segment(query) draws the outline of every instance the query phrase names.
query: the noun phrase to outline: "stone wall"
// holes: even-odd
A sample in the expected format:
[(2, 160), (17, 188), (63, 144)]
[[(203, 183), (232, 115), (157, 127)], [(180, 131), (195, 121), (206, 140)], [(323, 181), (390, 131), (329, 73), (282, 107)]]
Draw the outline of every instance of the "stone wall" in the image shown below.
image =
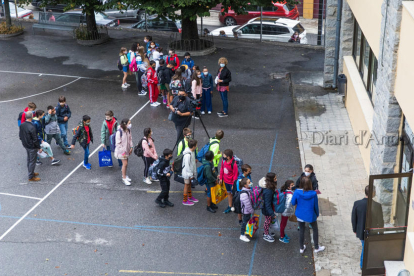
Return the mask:
[(341, 75), (343, 72), (343, 57), (352, 55), (353, 40), (354, 26), (354, 18), (351, 10), (347, 1), (345, 0), (343, 1), (342, 16), (341, 25), (340, 42), (339, 65), (338, 71)]
[(325, 34), (324, 32), (325, 38), (325, 52), (324, 75), (324, 87), (332, 87), (333, 81), (334, 65), (335, 47), (336, 29), (337, 7), (337, 0), (326, 0), (326, 9)]
[[(402, 113), (394, 94), (396, 74), (397, 56), (399, 41), (400, 28), (402, 15), (402, 0), (384, 0), (382, 6), (382, 15), (380, 48), (378, 60), (378, 70), (375, 96), (374, 101), (373, 131), (377, 137), (398, 136)], [(371, 157), (370, 174), (383, 174), (394, 173), (394, 169), (397, 163), (396, 161), (398, 145), (398, 140), (391, 143), (371, 143)], [(377, 190), (379, 194), (383, 191)]]

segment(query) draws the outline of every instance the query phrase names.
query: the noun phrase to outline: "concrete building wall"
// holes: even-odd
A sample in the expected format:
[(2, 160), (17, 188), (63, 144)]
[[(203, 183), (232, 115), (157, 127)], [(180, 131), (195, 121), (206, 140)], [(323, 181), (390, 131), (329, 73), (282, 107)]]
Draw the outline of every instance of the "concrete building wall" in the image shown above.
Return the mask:
[(326, 13), (325, 36), (325, 52), (324, 75), (324, 87), (332, 87), (333, 81), (334, 64), (335, 48), (336, 29), (337, 7), (337, 0), (326, 0)]
[(354, 23), (354, 17), (347, 1), (343, 2), (342, 14), (341, 27), (340, 42), (339, 67), (339, 71), (338, 69), (339, 74), (343, 74), (343, 58), (346, 56), (351, 56), (352, 54), (353, 41)]

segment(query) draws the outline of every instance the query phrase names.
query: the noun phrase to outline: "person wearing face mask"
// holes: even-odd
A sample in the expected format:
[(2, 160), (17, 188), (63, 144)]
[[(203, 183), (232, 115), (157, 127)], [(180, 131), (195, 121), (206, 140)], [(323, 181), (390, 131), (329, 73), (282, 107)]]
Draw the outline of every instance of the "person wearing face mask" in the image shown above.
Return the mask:
[(127, 186), (131, 186), (131, 179), (127, 175), (128, 159), (131, 154), (133, 150), (133, 145), (131, 133), (131, 122), (127, 117), (121, 121), (121, 123), (116, 133), (116, 137), (115, 139), (116, 143), (115, 152), (114, 154), (116, 158), (122, 161), (122, 179), (123, 183)]
[(91, 164), (87, 161), (89, 161), (89, 145), (92, 141), (93, 144), (93, 135), (92, 130), (90, 124), (91, 119), (88, 115), (84, 115), (81, 122), (79, 124), (75, 133), (75, 134), (72, 139), (71, 149), (75, 148), (76, 141), (79, 141), (79, 143), (84, 150), (84, 161), (83, 165), (87, 170), (91, 170)]
[(58, 123), (58, 118), (56, 114), (56, 109), (52, 106), (48, 106), (47, 111), (48, 109), (48, 111), (45, 117), (45, 125), (46, 141), (50, 146), (53, 138), (58, 146), (60, 146), (64, 153), (64, 154), (69, 155), (70, 151), (66, 148), (62, 141), (61, 136), (60, 129)]
[(153, 132), (152, 132), (151, 128), (145, 128), (144, 131), (144, 137), (142, 138), (142, 142), (143, 156), (142, 156), (144, 163), (144, 175), (143, 182), (147, 184), (152, 184), (152, 181), (159, 181), (157, 180), (153, 180), (148, 174), (149, 169), (150, 167), (158, 157), (155, 146), (154, 141), (152, 137)]
[(170, 62), (174, 61), (175, 63), (174, 70), (177, 70), (180, 66), (179, 58), (178, 57), (175, 53), (175, 50), (174, 49), (170, 49), (169, 52), (168, 56), (166, 60), (167, 66)]
[(205, 157), (202, 162), (202, 163), (204, 167), (204, 176), (207, 180), (206, 184), (207, 206), (207, 211), (212, 212), (210, 213), (215, 213), (218, 208), (215, 204), (211, 202), (211, 187), (213, 187), (216, 185), (216, 181), (218, 176), (218, 172), (214, 166), (213, 161), (214, 157), (214, 153), (212, 151), (208, 151), (205, 155)]
[(296, 181), (294, 189), (298, 189), (300, 187), (301, 179), (304, 177), (309, 177), (312, 183), (312, 188), (313, 190), (317, 190), (319, 191), (318, 181), (314, 172), (314, 169), (312, 165), (311, 164), (307, 164), (305, 167), (304, 171), (301, 175)]
[(184, 150), (188, 147), (188, 141), (193, 138), (191, 129), (187, 128), (184, 128), (183, 131), (183, 136), (184, 138), (178, 143), (177, 152), (177, 156), (181, 155)]
[(229, 91), (229, 84), (231, 81), (231, 73), (229, 69), (227, 67), (228, 61), (225, 57), (221, 57), (218, 62), (218, 63), (220, 67), (218, 71), (218, 74), (216, 79), (217, 89), (220, 93), (221, 98), (223, 103), (223, 111), (217, 113), (219, 117), (227, 117), (228, 115), (228, 98), (227, 94)]
[(189, 52), (186, 52), (184, 56), (184, 60), (182, 61), (181, 65), (187, 65), (187, 67), (191, 69), (191, 71), (194, 65), (194, 62), (192, 58), (191, 57)]
[(122, 66), (123, 76), (122, 85), (121, 87), (125, 89), (129, 87), (130, 85), (126, 82), (127, 78), (129, 69), (129, 64), (127, 54), (127, 49), (124, 47), (123, 46), (120, 50), (119, 57), (120, 55), (120, 62)]
[(71, 111), (69, 107), (66, 103), (66, 99), (64, 96), (60, 96), (58, 100), (58, 104), (55, 109), (58, 121), (58, 123), (61, 133), (61, 138), (66, 148), (69, 148), (70, 146), (67, 139), (68, 121), (70, 119), (71, 115)]
[(202, 101), (201, 114), (204, 115), (207, 108), (208, 115), (209, 114), (211, 114), (212, 110), (212, 90), (214, 86), (213, 82), (213, 78), (211, 74), (208, 72), (208, 68), (204, 65), (202, 76), (201, 74), (202, 86)]
[(153, 60), (154, 60), (154, 56), (153, 56), (156, 51), (157, 53), (156, 48), (156, 43), (152, 41), (151, 40), (150, 45), (147, 51), (147, 56), (150, 61)]
[[(107, 150), (111, 150), (110, 145), (110, 136), (118, 130), (119, 124), (117, 120), (114, 116), (114, 112), (110, 110), (105, 113), (105, 119), (102, 124), (101, 131), (101, 139), (102, 147)], [(122, 168), (122, 161), (118, 158), (118, 163), (121, 170)]]
[(275, 240), (269, 233), (270, 226), (271, 222), (276, 216), (273, 210), (273, 197), (277, 187), (277, 179), (275, 173), (270, 172), (265, 175), (267, 176), (259, 180), (259, 187), (263, 189), (263, 199), (264, 205), (262, 208), (262, 213), (265, 217), (263, 239), (268, 242), (274, 242)]
[(197, 71), (194, 72), (192, 78), (192, 94), (195, 100), (196, 99), (200, 99), (202, 92), (202, 91), (201, 72), (197, 70)]
[(150, 60), (150, 66), (147, 71), (147, 78), (149, 95), (149, 99), (152, 107), (157, 107), (161, 104), (157, 102), (157, 101), (159, 93), (158, 86), (158, 79), (156, 71), (156, 62), (152, 60), (151, 62)]
[(186, 92), (184, 91), (179, 91), (178, 96), (174, 98), (169, 107), (172, 113), (173, 111), (172, 120), (174, 122), (177, 134), (177, 140), (175, 141), (179, 141), (182, 135), (182, 132), (184, 128), (188, 127), (191, 123), (191, 117), (193, 113), (193, 109), (191, 106), (191, 101), (187, 96)]
[(232, 211), (231, 207), (233, 206), (233, 196), (232, 192), (233, 188), (233, 185), (237, 179), (238, 175), (238, 167), (233, 157), (233, 151), (230, 149), (226, 149), (223, 153), (223, 157), (220, 170), (220, 174), (219, 177), (220, 181), (224, 181), (228, 196), (227, 195), (228, 201), (228, 206), (223, 213), (227, 214), (231, 212)]
[(170, 164), (170, 159), (171, 161), (173, 155), (173, 151), (169, 149), (165, 149), (163, 152), (163, 156), (160, 157), (159, 165), (157, 166), (158, 170), (157, 169), (157, 174), (159, 178), (161, 188), (161, 192), (155, 201), (161, 208), (165, 208), (166, 206), (173, 207), (174, 205), (173, 203), (169, 201), (170, 182), (170, 178), (173, 173), (173, 170), (171, 165)]
[[(150, 47), (152, 40), (152, 36), (145, 36), (144, 40), (145, 44), (145, 52), (147, 52)], [(155, 42), (155, 47), (159, 47), (160, 46), (156, 43)]]

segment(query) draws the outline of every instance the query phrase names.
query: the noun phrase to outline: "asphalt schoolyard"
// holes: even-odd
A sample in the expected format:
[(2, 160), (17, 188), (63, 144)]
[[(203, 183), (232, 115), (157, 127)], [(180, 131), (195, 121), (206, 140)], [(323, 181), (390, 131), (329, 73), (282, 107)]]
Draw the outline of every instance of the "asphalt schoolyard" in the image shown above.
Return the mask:
[[(194, 196), (200, 200), (194, 207), (181, 205), (183, 185), (172, 181), (170, 200), (177, 205), (172, 208), (161, 209), (153, 202), (160, 188), (158, 182), (148, 185), (142, 182), (143, 162), (134, 155), (130, 159), (128, 174), (132, 181), (131, 187), (123, 185), (118, 167), (99, 168), (100, 129), (106, 110), (113, 110), (117, 119), (132, 118), (132, 134), (135, 144), (141, 138), (144, 127), (153, 128), (156, 149), (159, 155), (166, 148), (173, 148), (175, 140), (175, 126), (167, 120), (168, 110), (162, 106), (155, 108), (149, 106), (147, 96), (138, 97), (133, 77), (129, 77), (131, 87), (123, 92), (121, 88), (121, 73), (115, 68), (120, 46), (130, 47), (133, 41), (143, 42), (144, 33), (110, 31), (111, 42), (95, 47), (78, 46), (70, 34), (48, 31), (33, 36), (28, 24), (27, 33), (21, 37), (0, 41), (0, 106), (1, 114), (0, 151), (3, 157), (0, 186), (0, 275), (120, 275), (128, 273), (142, 275), (314, 275), (312, 252), (308, 249), (303, 256), (299, 254), (298, 232), (296, 223), (288, 222), (287, 233), (292, 239), (291, 244), (269, 243), (261, 238), (263, 230), (259, 230), (250, 243), (243, 243), (238, 239), (240, 231), (236, 214), (222, 214), (227, 202), (219, 203), (219, 212), (212, 214), (206, 211), (205, 197), (202, 187), (197, 187)], [(216, 74), (218, 57), (228, 58), (232, 77), (229, 95), (229, 118), (219, 118), (214, 113), (221, 110), (221, 99), (216, 90), (213, 97), (213, 115), (202, 116), (210, 136), (218, 129), (224, 129), (225, 135), (220, 146), (221, 150), (229, 148), (253, 168), (252, 178), (254, 184), (269, 171), (277, 173), (279, 187), (287, 178), (296, 178), (301, 172), (292, 96), (287, 78), (271, 79), (270, 74), (318, 70), (323, 67), (323, 50), (276, 44), (217, 39), (217, 51), (211, 55), (194, 58), (196, 65), (208, 67), (211, 73)], [(52, 166), (46, 159), (35, 171), (40, 173), (41, 181), (33, 184), (27, 182), (26, 153), (18, 138), (17, 116), (31, 100), (43, 111), (49, 105), (56, 105), (59, 95), (65, 95), (72, 112), (69, 128), (75, 127), (85, 113), (92, 118), (91, 125), (95, 138), (90, 147), (92, 170), (88, 171), (78, 165), (83, 161), (83, 151), (78, 143), (70, 156), (63, 155), (62, 151), (52, 142), (55, 157), (62, 160), (58, 166)], [(195, 137), (201, 147), (209, 140), (198, 120), (195, 127)], [(168, 34), (152, 33), (153, 37), (167, 52)], [(305, 242), (310, 243), (309, 232)]]

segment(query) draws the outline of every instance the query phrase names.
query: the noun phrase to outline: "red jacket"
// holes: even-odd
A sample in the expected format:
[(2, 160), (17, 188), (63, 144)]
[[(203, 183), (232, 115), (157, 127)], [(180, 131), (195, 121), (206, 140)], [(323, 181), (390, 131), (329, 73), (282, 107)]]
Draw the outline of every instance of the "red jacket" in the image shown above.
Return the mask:
[[(228, 164), (226, 160), (222, 160), (221, 168), (220, 173), (220, 180), (225, 180), (223, 181), (227, 184), (233, 184), (238, 178), (238, 168), (237, 164), (234, 159), (233, 157)], [(233, 167), (232, 165), (233, 163)]]
[(158, 78), (155, 70), (151, 67), (150, 66), (147, 72), (147, 80), (149, 84), (154, 84), (154, 85), (158, 84)]
[(24, 110), (24, 111), (21, 118), (21, 123), (24, 123), (26, 120), (26, 114), (25, 114), (28, 110), (29, 112), (29, 107), (26, 107)]
[(172, 57), (168, 56), (166, 60), (166, 64), (168, 65), (170, 61), (173, 61), (173, 59), (176, 63), (176, 67), (175, 65), (174, 70), (178, 69), (180, 66), (179, 58), (178, 58), (177, 54), (174, 54), (174, 57)]

